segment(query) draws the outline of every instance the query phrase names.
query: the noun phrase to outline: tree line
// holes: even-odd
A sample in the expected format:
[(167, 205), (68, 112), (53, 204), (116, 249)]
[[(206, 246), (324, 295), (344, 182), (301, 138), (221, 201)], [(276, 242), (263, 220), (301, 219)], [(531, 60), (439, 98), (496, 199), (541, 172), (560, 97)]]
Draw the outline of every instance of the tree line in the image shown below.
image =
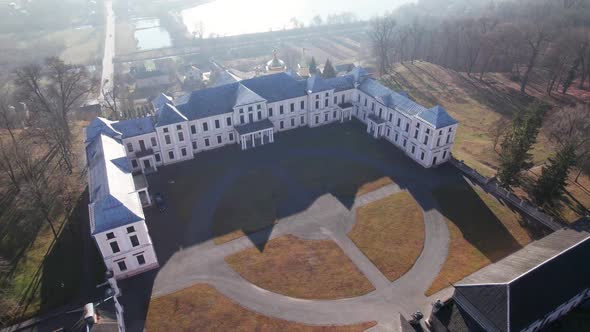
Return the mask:
[[(547, 79), (546, 89), (549, 94), (557, 90), (565, 94), (577, 78), (581, 87), (590, 82), (590, 34), (588, 30), (590, 23), (590, 0), (525, 0), (521, 1), (492, 1), (466, 12), (456, 9), (458, 13), (442, 16), (437, 14), (437, 8), (428, 1), (420, 1), (416, 4), (403, 7), (394, 12), (372, 20), (370, 34), (374, 54), (377, 58), (378, 69), (383, 75), (390, 71), (393, 63), (423, 60), (482, 79), (488, 72), (510, 72), (514, 80), (519, 82), (521, 91), (525, 92), (534, 69), (541, 70)], [(440, 6), (447, 6), (446, 2), (438, 2)]]

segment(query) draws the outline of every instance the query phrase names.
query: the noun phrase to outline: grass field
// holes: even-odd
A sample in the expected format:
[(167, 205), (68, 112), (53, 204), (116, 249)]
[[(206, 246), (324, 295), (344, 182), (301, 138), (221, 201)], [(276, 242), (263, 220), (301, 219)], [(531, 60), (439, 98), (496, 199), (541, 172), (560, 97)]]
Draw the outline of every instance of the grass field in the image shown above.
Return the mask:
[(425, 294), (430, 295), (456, 282), (487, 265), (500, 259), (516, 251), (531, 242), (535, 237), (529, 230), (521, 225), (520, 216), (480, 189), (466, 186), (450, 186), (438, 188), (433, 193), (441, 209), (441, 213), (445, 216), (450, 233), (450, 243), (448, 256), (439, 274)]
[(425, 236), (424, 229), (424, 223), (422, 211), (416, 202), (408, 192), (402, 192), (368, 204), (358, 209), (356, 223), (353, 229), (348, 235), (358, 247), (390, 281), (394, 281), (410, 269), (422, 251)]
[(254, 284), (266, 290), (292, 297), (306, 299), (334, 299), (354, 297), (368, 293), (374, 289), (371, 284), (334, 242), (327, 240), (303, 240), (289, 235), (274, 239), (268, 242), (262, 253), (256, 248), (251, 248), (225, 258), (228, 264), (243, 277)]
[(332, 332), (361, 332), (375, 325), (375, 321), (348, 326), (312, 326), (266, 317), (248, 310), (234, 303), (222, 295), (209, 285), (199, 284), (163, 297), (157, 298), (151, 301), (146, 321), (146, 331), (267, 331)]

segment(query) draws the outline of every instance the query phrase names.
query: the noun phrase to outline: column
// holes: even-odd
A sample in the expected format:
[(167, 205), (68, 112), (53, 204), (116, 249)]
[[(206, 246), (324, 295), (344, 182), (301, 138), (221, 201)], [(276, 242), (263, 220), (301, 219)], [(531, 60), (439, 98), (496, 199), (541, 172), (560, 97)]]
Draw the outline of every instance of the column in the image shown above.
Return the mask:
[(367, 122), (367, 133), (370, 133), (371, 127), (372, 124), (370, 120)]
[(274, 130), (272, 129), (270, 129), (270, 142), (273, 143), (274, 141)]
[(352, 109), (350, 109), (349, 112), (349, 122), (351, 120), (352, 114)]
[(254, 149), (255, 145), (255, 136), (253, 132), (251, 135), (252, 142), (252, 146)]
[(380, 127), (381, 126), (376, 126), (376, 127), (374, 131), (374, 138), (376, 139), (378, 138), (378, 134)]

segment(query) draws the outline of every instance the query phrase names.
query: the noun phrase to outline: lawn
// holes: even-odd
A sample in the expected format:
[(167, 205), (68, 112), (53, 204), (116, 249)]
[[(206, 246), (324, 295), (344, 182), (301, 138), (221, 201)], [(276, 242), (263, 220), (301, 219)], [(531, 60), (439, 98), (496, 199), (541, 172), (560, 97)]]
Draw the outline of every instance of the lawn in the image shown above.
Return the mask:
[(370, 322), (347, 326), (313, 326), (282, 320), (270, 318), (248, 310), (229, 300), (207, 284), (198, 284), (191, 287), (163, 297), (152, 299), (146, 319), (146, 331), (287, 331), (314, 332), (318, 331), (333, 332), (358, 332), (363, 331), (375, 325), (375, 322)]
[(410, 269), (422, 251), (425, 236), (423, 214), (421, 209), (411, 195), (407, 192), (402, 192), (368, 204), (358, 209), (356, 223), (353, 229), (348, 235), (356, 245), (390, 281), (396, 280)]
[(516, 251), (534, 240), (535, 236), (526, 228), (522, 226), (520, 216), (480, 189), (466, 185), (460, 186), (446, 186), (438, 188), (433, 193), (447, 222), (450, 233), (450, 242), (448, 256), (440, 272), (426, 293), (428, 296), (460, 280), (470, 274)]
[(291, 235), (287, 235), (272, 240), (268, 242), (262, 253), (256, 248), (251, 248), (225, 258), (228, 264), (243, 277), (255, 285), (270, 291), (292, 297), (306, 299), (334, 299), (354, 297), (368, 293), (374, 289), (371, 284), (334, 242), (327, 240), (303, 240)]
[(220, 203), (215, 212), (213, 222), (213, 232), (216, 244), (221, 244), (262, 229), (271, 226), (277, 222), (279, 206), (287, 194), (282, 186), (280, 181), (265, 168), (258, 168), (248, 172), (238, 179), (224, 195)]

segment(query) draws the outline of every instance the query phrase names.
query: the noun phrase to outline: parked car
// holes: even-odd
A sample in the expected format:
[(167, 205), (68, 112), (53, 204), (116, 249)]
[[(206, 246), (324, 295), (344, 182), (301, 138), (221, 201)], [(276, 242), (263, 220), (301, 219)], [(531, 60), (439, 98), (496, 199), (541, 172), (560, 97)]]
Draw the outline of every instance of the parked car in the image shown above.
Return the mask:
[(154, 201), (160, 212), (162, 212), (166, 210), (167, 206), (165, 201), (164, 198), (161, 193), (156, 193), (154, 196)]

